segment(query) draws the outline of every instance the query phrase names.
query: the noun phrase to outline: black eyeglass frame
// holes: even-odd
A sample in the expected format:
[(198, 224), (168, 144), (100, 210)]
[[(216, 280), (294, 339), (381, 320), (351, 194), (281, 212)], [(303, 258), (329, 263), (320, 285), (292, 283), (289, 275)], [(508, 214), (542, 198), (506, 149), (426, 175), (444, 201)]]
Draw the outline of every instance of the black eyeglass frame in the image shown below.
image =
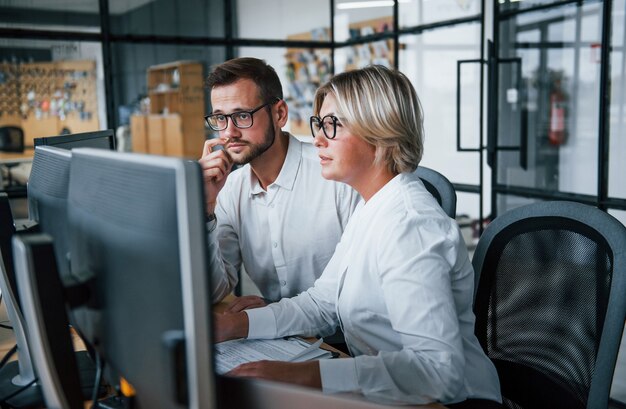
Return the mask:
[[(230, 119), (230, 120), (234, 126), (240, 129), (247, 129), (252, 127), (254, 123), (254, 114), (263, 108), (267, 106), (272, 105), (276, 103), (281, 99), (275, 98), (274, 100), (265, 103), (251, 110), (244, 110), (238, 111), (228, 114), (223, 114), (219, 113), (215, 114), (211, 114), (204, 117), (206, 123), (212, 130), (216, 131), (220, 131), (225, 130), (228, 126), (228, 119), (225, 123), (225, 126), (221, 128), (212, 126), (208, 119), (211, 117), (222, 116)], [(246, 126), (240, 126), (237, 122), (233, 117), (233, 115), (243, 114), (241, 113), (245, 113), (250, 115), (250, 125)]]
[[(315, 127), (316, 126), (323, 131), (324, 136), (328, 139), (335, 139), (336, 135), (337, 124), (340, 119), (333, 115), (327, 115), (321, 118), (318, 116), (310, 116), (310, 127), (313, 138), (317, 137), (317, 133), (314, 128), (314, 123), (316, 123)], [(331, 137), (326, 133), (326, 129), (323, 125), (323, 123), (326, 118), (331, 118), (333, 125), (333, 132)], [(316, 125), (320, 124), (321, 126)]]

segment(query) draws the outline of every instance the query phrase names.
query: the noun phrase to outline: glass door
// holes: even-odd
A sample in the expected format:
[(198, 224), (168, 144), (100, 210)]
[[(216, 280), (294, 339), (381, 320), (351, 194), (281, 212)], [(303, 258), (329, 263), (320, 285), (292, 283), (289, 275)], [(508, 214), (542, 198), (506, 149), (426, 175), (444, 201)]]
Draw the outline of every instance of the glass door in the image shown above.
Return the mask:
[(526, 1), (498, 0), (494, 9), (494, 42), (490, 44), (488, 54), (489, 80), (487, 161), (492, 170), (492, 211), (494, 215), (532, 201), (562, 199), (578, 201), (602, 207), (606, 194), (604, 187), (606, 178), (604, 148), (606, 130), (600, 118), (607, 113), (606, 105), (601, 103), (606, 82), (603, 76), (603, 40), (606, 2), (590, 1)]

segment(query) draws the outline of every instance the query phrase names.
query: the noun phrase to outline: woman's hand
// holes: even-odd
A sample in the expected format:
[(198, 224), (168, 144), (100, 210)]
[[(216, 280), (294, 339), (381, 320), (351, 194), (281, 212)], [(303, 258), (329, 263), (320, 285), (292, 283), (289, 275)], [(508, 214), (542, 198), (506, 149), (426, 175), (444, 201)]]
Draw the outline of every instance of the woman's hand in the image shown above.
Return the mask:
[(232, 376), (257, 378), (293, 384), (321, 389), (321, 378), (318, 360), (297, 363), (276, 361), (259, 361), (242, 364), (226, 374)]

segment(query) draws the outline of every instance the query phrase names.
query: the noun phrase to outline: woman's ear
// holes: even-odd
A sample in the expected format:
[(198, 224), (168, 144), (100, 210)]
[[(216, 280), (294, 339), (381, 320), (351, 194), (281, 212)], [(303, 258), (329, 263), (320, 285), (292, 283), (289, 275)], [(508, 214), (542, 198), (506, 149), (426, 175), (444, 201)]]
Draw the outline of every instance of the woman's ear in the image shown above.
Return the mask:
[(283, 128), (287, 124), (288, 116), (288, 108), (287, 104), (284, 100), (280, 99), (275, 105), (274, 114), (279, 128)]

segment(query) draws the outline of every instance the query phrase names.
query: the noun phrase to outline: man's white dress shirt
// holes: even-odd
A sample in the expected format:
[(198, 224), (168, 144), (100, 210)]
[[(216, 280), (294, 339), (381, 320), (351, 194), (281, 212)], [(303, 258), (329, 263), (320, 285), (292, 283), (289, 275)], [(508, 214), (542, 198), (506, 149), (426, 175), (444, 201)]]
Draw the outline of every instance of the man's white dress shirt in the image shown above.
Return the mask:
[(302, 142), (290, 135), (287, 154), (282, 168), (276, 180), (264, 190), (248, 164), (231, 173), (217, 198), (216, 214), (217, 220), (217, 234), (209, 234), (209, 249), (214, 302), (219, 301), (233, 290), (238, 281), (238, 271), (243, 263), (247, 273), (266, 299), (274, 301), (294, 296), (311, 287), (321, 274), (332, 255), (352, 212), (361, 199), (357, 192), (345, 184), (326, 180), (321, 175), (321, 167), (317, 149), (311, 144)]
[(342, 328), (353, 358), (320, 360), (322, 385), (325, 392), (356, 391), (373, 400), (388, 403), (425, 403), (429, 402), (456, 403), (471, 397), (501, 401), (498, 377), (494, 366), (483, 352), (474, 334), (474, 315), (472, 311), (474, 272), (457, 224), (446, 215), (418, 178), (411, 174), (400, 174), (388, 183), (367, 202), (357, 207), (331, 260), (314, 287), (294, 298), (287, 299), (260, 309), (247, 310), (249, 321), (249, 338), (275, 338), (293, 334), (312, 335), (331, 332), (338, 323)]

